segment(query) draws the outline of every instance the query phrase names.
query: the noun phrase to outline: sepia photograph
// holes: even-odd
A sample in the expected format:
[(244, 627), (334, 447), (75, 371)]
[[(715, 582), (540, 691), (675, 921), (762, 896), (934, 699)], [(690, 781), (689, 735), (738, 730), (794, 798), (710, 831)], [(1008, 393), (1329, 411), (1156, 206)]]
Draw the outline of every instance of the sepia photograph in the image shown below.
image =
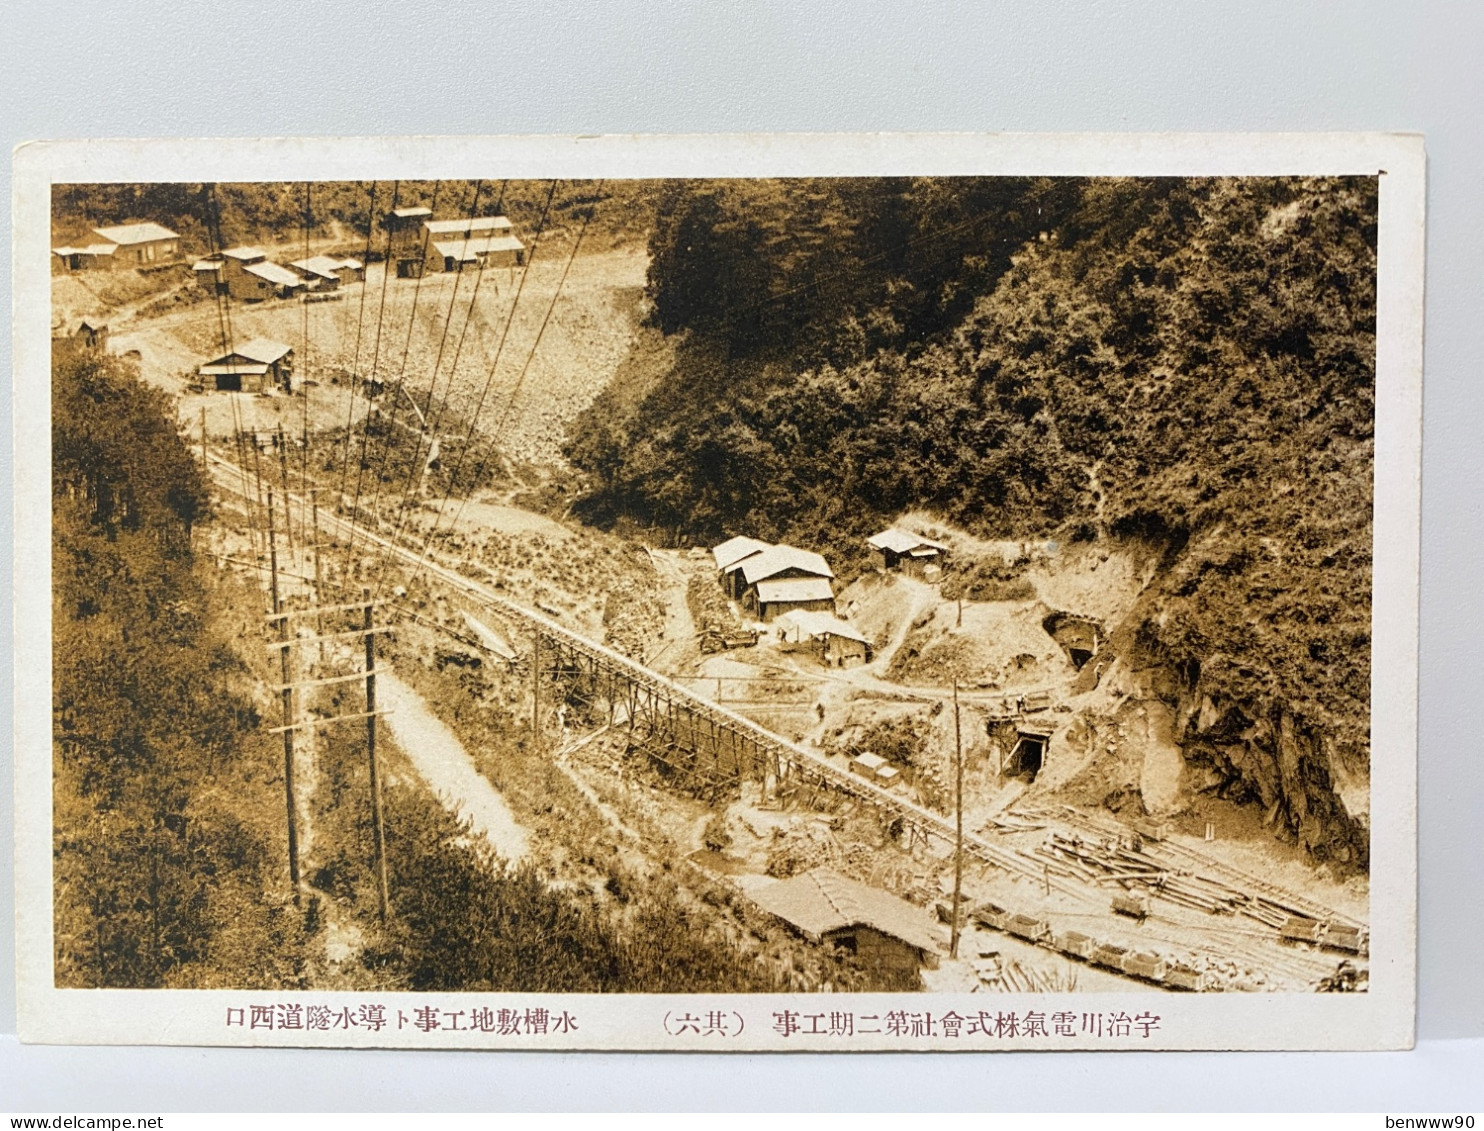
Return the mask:
[(445, 161), (456, 177), (365, 160), (341, 177), (241, 154), (225, 171), (182, 155), (151, 176), (38, 175), (17, 227), (45, 293), (16, 292), (51, 328), (30, 354), (32, 444), (48, 474), (46, 512), (17, 511), (40, 544), (34, 664), (51, 697), (16, 720), (22, 877), (22, 1035), (28, 1039), (581, 1048), (1396, 1047), (1411, 1040), (1416, 571), (1378, 565), (1384, 533), (1415, 525), (1421, 272), (1420, 149), (1391, 138), (1338, 159), (1247, 161), (1255, 173), (1059, 160), (922, 161), (911, 148), (863, 172), (845, 139), (790, 142), (813, 161), (683, 161), (680, 138), (649, 163), (617, 139), (588, 175), (533, 175), (530, 151)]

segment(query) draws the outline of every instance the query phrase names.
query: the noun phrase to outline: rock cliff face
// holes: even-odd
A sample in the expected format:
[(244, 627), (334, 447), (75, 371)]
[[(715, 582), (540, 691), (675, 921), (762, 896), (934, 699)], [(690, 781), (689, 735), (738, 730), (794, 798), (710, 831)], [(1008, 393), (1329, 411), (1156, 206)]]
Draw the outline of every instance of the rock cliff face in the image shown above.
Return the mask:
[(1191, 780), (1233, 802), (1259, 804), (1265, 809), (1265, 819), (1282, 839), (1296, 840), (1313, 858), (1364, 868), (1369, 862), (1369, 776), (1362, 756), (1345, 755), (1330, 736), (1306, 722), (1281, 701), (1235, 704), (1211, 698), (1198, 683), (1181, 687), (1172, 705), (1176, 722), (1176, 739), (1180, 743)]
[[(1126, 694), (1163, 704), (1171, 713), (1169, 737), (1179, 748), (1184, 765), (1180, 792), (1185, 803), (1204, 793), (1238, 805), (1261, 806), (1264, 821), (1278, 839), (1297, 844), (1315, 860), (1358, 869), (1369, 867), (1369, 750), (1362, 744), (1341, 742), (1334, 733), (1310, 721), (1279, 695), (1238, 699), (1209, 687), (1196, 660), (1176, 661), (1158, 642), (1157, 625), (1142, 619), (1136, 633), (1126, 625), (1113, 635), (1121, 672), (1110, 673)], [(1181, 807), (1180, 802), (1163, 806), (1169, 812)], [(1143, 806), (1153, 813), (1148, 796)]]

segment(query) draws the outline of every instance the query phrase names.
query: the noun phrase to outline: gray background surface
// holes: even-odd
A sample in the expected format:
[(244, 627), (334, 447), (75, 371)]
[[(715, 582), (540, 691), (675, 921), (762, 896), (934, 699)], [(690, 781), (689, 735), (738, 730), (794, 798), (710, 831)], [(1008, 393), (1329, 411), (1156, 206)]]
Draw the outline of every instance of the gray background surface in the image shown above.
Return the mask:
[[(11, 1), (4, 23), (0, 110), (7, 142), (66, 137), (900, 130), (1399, 130), (1426, 134), (1429, 163), (1420, 731), (1419, 1051), (1396, 1055), (1035, 1054), (1012, 1057), (653, 1057), (24, 1048), (15, 1042), (11, 890), (0, 885), (0, 1110), (142, 1110), (549, 1107), (875, 1107), (1368, 1109), (1478, 1107), (1484, 1070), (1484, 840), (1478, 829), (1484, 774), (1476, 719), (1481, 600), (1474, 560), (1484, 544), (1484, 477), (1474, 446), (1481, 422), (1484, 124), (1484, 6), (1476, 2), (1257, 0), (1215, 5), (1161, 0), (1023, 0), (1013, 3), (540, 3), (134, 0), (130, 3)], [(0, 674), (8, 684), (13, 652), (6, 604)], [(9, 493), (9, 429), (0, 438), (0, 488)], [(9, 325), (3, 327), (1, 388), (9, 396)], [(0, 778), (8, 813), (11, 771), (7, 740)], [(12, 845), (0, 835), (0, 874), (10, 875)]]

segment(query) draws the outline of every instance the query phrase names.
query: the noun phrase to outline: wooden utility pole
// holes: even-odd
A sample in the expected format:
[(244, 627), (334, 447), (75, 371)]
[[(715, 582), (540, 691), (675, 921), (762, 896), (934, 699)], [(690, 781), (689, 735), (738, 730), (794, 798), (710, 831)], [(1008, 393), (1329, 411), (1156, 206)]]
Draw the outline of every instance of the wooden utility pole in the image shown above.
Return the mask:
[(207, 446), (206, 411), (205, 404), (203, 403), (200, 410), (201, 452), (201, 458), (203, 474), (209, 474)]
[[(276, 436), (284, 497), (285, 519), (285, 528), (291, 560), (295, 555), (295, 544), (288, 464), (285, 434), (281, 422), (277, 428)], [(302, 513), (301, 515), (301, 536), (302, 534)]]
[(532, 667), (533, 701), (532, 721), (533, 751), (539, 755), (541, 747), (540, 712), (540, 654), (541, 642), (540, 631), (537, 627), (533, 632)]
[[(323, 599), (320, 538), (318, 516), (317, 495), (311, 493), (310, 497), (313, 527), (314, 579), (315, 588), (314, 598), (317, 607)], [(322, 637), (324, 629), (322, 616), (316, 615), (316, 637)], [(321, 638), (318, 648), (319, 662), (324, 663), (324, 645)], [(370, 612), (369, 605), (366, 613), (369, 618)]]
[(288, 849), (290, 877), (296, 907), (300, 901), (300, 884), (294, 784), (293, 697), (288, 642), (290, 628), (288, 618), (283, 614), (278, 577), (275, 519), (273, 493), (270, 488), (267, 495), (268, 531), (270, 563), (272, 608), (278, 628), (282, 686), (281, 690)]
[(379, 906), (381, 919), (384, 924), (388, 918), (389, 896), (382, 804), (376, 747), (375, 650), (375, 634), (373, 630), (373, 606), (370, 587), (363, 587), (364, 608), (365, 686), (368, 761), (372, 802), (375, 849), (375, 862), (379, 887)]
[(963, 759), (960, 714), (958, 696), (958, 682), (955, 678), (953, 685), (953, 698), (955, 737), (955, 815), (956, 819), (955, 836), (954, 879), (951, 914), (952, 918), (950, 957), (957, 959), (961, 929), (961, 907), (963, 856)]

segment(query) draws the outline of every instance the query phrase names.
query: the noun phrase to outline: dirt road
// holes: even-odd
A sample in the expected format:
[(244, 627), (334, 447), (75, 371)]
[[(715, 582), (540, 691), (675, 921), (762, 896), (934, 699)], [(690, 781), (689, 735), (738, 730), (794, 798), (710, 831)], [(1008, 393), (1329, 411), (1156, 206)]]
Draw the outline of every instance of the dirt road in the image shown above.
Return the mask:
[(474, 762), (456, 735), (432, 713), (419, 694), (396, 676), (384, 671), (378, 674), (377, 687), (382, 703), (393, 712), (386, 719), (391, 732), (418, 772), (447, 809), (470, 821), (473, 833), (485, 839), (497, 854), (513, 864), (528, 854), (528, 833), (515, 819), (504, 799), (476, 769)]

